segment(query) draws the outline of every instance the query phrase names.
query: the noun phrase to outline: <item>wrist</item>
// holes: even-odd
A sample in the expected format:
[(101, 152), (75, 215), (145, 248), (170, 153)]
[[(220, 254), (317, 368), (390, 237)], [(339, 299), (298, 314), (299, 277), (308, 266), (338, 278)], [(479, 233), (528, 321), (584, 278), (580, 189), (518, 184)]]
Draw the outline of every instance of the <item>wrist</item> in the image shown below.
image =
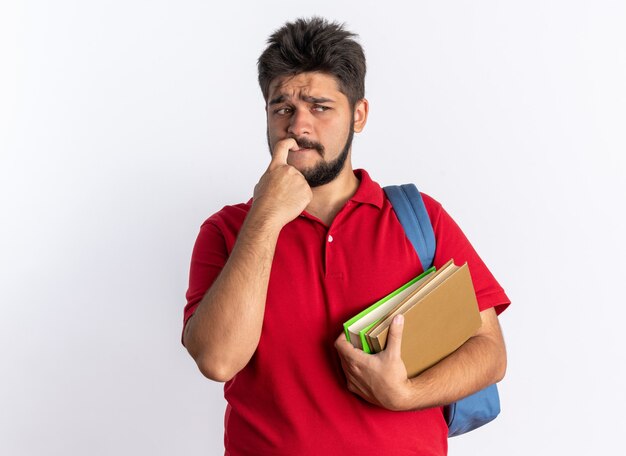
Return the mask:
[(417, 377), (411, 378), (407, 380), (407, 384), (405, 390), (405, 397), (403, 410), (422, 410), (433, 406), (429, 400), (429, 388), (424, 378)]
[(277, 237), (285, 224), (270, 210), (267, 210), (259, 204), (254, 204), (254, 202), (246, 218), (243, 229), (257, 233), (258, 233), (262, 236), (270, 238)]

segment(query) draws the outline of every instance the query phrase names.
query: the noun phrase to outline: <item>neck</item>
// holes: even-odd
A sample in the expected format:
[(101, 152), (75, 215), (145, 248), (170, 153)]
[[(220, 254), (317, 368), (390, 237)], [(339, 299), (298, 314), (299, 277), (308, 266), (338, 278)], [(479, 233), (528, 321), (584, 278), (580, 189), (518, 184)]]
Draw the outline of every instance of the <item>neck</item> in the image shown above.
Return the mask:
[(354, 195), (357, 190), (359, 185), (359, 181), (354, 174), (350, 161), (347, 160), (343, 169), (339, 175), (334, 180), (327, 184), (312, 189), (313, 198), (305, 210), (310, 214), (318, 218), (328, 226), (331, 224), (337, 214), (349, 199)]

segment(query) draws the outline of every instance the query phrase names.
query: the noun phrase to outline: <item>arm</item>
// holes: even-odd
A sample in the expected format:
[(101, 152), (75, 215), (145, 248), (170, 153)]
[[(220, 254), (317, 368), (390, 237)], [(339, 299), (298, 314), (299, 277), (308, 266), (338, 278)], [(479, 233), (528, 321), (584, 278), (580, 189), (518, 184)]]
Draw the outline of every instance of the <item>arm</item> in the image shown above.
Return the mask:
[(218, 381), (228, 381), (247, 364), (254, 353), (260, 339), (270, 272), (278, 236), (283, 226), (300, 214), (310, 202), (311, 190), (303, 176), (294, 167), (287, 165), (287, 155), (290, 148), (297, 147), (295, 140), (287, 139), (276, 144), (271, 163), (255, 188), (253, 204), (243, 225), (231, 254), (220, 274), (204, 296), (194, 314), (188, 321), (183, 336), (184, 344), (202, 372), (206, 377)]
[(491, 308), (481, 312), (482, 325), (478, 332), (456, 351), (436, 365), (414, 378), (408, 380), (406, 369), (400, 357), (401, 338), (403, 325), (402, 318), (396, 317), (391, 325), (386, 350), (375, 355), (369, 355), (353, 347), (342, 334), (335, 342), (347, 380), (348, 389), (374, 404), (393, 410), (416, 410), (450, 404), (502, 379), (506, 369), (506, 353), (503, 339), (495, 309)]

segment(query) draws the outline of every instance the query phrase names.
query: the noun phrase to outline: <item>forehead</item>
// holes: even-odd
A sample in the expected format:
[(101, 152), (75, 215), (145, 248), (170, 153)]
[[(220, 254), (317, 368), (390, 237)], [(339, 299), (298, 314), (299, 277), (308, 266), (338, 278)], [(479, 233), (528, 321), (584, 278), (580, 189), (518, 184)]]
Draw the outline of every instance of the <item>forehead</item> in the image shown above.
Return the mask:
[(269, 90), (269, 100), (281, 95), (290, 98), (298, 98), (304, 95), (315, 96), (331, 96), (348, 98), (340, 91), (338, 80), (333, 76), (325, 73), (317, 72), (306, 72), (295, 75), (281, 76), (276, 78), (270, 83)]

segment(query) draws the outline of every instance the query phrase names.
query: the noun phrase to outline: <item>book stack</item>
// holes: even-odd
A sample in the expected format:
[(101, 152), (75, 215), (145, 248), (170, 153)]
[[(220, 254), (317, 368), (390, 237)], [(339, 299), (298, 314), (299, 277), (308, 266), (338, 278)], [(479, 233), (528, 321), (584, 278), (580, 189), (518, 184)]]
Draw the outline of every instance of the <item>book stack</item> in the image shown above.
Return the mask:
[(451, 260), (436, 272), (434, 267), (413, 279), (344, 323), (345, 335), (354, 347), (362, 349), (367, 353), (376, 353), (385, 349), (390, 323), (396, 315), (403, 314), (405, 319), (401, 348), (401, 357), (407, 369), (408, 377), (414, 377), (434, 365), (453, 352), (474, 335), (482, 324), (468, 265), (457, 266)]

